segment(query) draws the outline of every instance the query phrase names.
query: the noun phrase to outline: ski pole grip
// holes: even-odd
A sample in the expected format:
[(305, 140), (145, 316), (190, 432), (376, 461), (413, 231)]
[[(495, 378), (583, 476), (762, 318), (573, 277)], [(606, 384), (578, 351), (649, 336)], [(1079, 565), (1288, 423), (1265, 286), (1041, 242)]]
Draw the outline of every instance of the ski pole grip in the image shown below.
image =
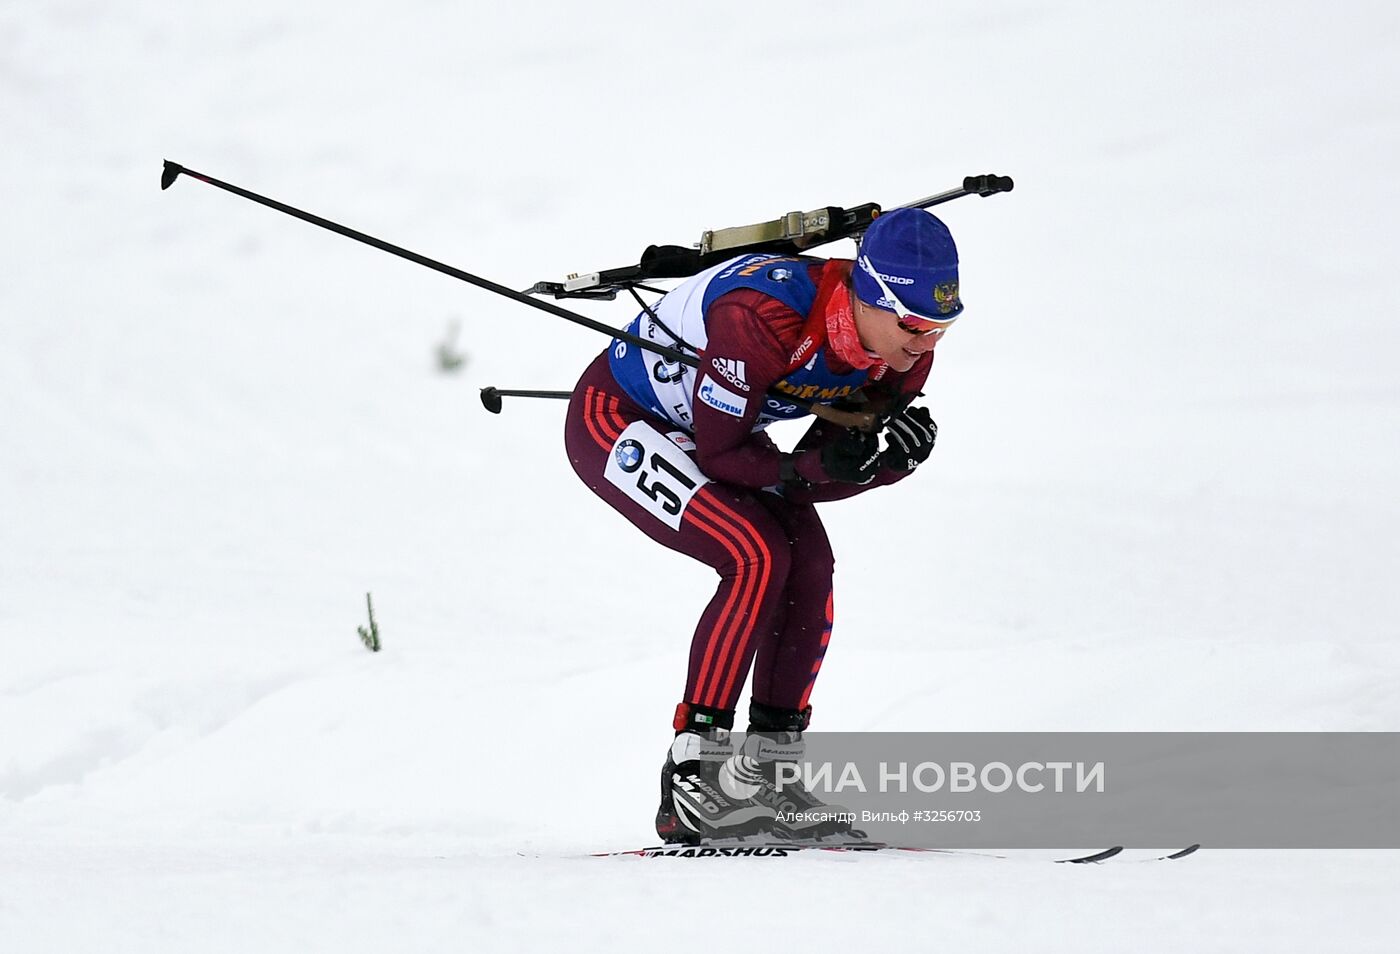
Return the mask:
[(480, 397), (483, 407), (489, 412), (495, 414), (500, 414), (502, 409), (502, 397), (497, 388), (489, 386), (481, 389), (480, 393)]
[(1014, 182), (1011, 177), (1001, 176), (994, 174), (986, 174), (966, 177), (963, 182), (963, 190), (968, 193), (975, 193), (984, 197), (998, 193), (1012, 191), (1014, 187)]

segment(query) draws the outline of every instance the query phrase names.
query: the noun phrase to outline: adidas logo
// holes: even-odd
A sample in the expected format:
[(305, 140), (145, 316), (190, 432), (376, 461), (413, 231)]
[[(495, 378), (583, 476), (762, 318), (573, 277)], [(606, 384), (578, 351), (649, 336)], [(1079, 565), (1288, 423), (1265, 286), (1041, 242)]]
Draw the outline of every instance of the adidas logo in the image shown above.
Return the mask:
[(714, 370), (732, 385), (746, 392), (750, 391), (750, 387), (746, 382), (746, 372), (745, 363), (742, 359), (714, 358), (712, 364)]

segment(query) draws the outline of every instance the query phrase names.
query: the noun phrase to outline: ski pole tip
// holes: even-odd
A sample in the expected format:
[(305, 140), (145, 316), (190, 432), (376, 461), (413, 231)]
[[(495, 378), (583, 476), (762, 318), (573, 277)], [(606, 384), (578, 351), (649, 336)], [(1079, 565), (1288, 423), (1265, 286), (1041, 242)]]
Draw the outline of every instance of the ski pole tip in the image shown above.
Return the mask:
[(501, 413), (502, 407), (502, 398), (497, 388), (489, 386), (481, 389), (480, 393), (480, 397), (483, 407), (489, 412), (495, 414)]
[(181, 165), (165, 159), (161, 179), (161, 189), (166, 190), (173, 184), (175, 180), (184, 169)]

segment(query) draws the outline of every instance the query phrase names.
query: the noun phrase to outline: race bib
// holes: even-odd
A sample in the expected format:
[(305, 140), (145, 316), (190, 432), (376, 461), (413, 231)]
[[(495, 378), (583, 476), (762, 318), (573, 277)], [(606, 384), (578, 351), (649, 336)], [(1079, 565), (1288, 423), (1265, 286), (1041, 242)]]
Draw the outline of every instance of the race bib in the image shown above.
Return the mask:
[(629, 425), (614, 443), (605, 468), (604, 476), (648, 512), (675, 530), (679, 530), (684, 512), (696, 492), (709, 481), (692, 460), (674, 441), (640, 420)]

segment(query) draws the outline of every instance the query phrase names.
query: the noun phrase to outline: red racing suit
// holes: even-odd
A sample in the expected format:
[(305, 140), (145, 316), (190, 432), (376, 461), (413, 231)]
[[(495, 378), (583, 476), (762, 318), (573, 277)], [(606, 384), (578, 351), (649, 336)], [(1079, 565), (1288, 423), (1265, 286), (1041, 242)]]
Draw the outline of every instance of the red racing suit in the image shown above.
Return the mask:
[[(897, 482), (907, 474), (884, 468), (866, 485), (827, 482), (801, 486), (782, 482), (784, 455), (761, 429), (768, 414), (790, 417), (803, 413), (790, 405), (780, 411), (785, 393), (805, 397), (796, 368), (820, 366), (833, 381), (861, 380), (855, 388), (815, 388), (817, 400), (842, 390), (876, 400), (906, 398), (920, 391), (934, 358), (930, 350), (907, 372), (895, 373), (861, 347), (851, 316), (848, 286), (849, 260), (780, 259), (788, 269), (803, 268), (813, 296), (805, 314), (786, 301), (753, 287), (735, 287), (703, 302), (704, 345), (698, 348), (699, 365), (683, 387), (689, 402), (671, 402), (619, 381), (618, 341), (589, 366), (573, 391), (566, 422), (566, 447), (572, 466), (587, 486), (652, 539), (715, 568), (721, 579), (693, 634), (683, 704), (732, 713), (751, 667), (753, 701), (776, 709), (805, 710), (831, 636), (833, 555), (814, 503), (838, 499)], [(811, 452), (840, 435), (842, 428), (817, 420), (794, 449)], [(648, 363), (672, 391), (680, 368)]]

